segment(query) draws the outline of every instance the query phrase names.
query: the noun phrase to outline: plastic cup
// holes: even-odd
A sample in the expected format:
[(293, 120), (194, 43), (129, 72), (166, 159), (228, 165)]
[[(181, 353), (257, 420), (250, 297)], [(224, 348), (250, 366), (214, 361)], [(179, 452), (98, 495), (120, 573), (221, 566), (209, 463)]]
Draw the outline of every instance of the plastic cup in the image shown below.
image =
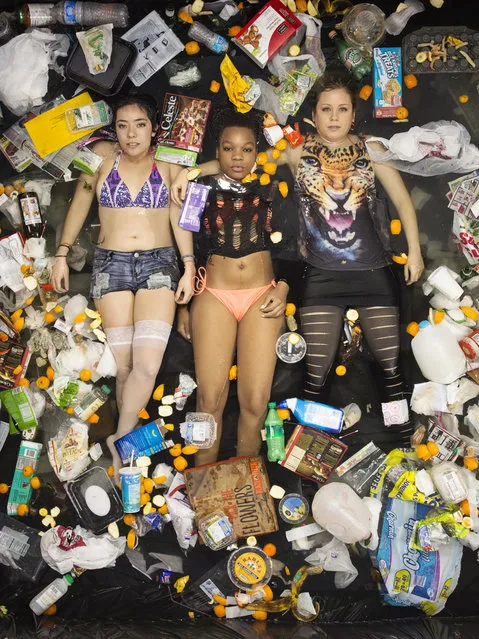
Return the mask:
[(123, 467), (119, 471), (121, 483), (123, 507), (125, 513), (135, 513), (140, 511), (140, 496), (141, 480), (142, 472), (140, 467)]
[(438, 291), (451, 300), (458, 300), (464, 292), (462, 288), (450, 273), (446, 267), (440, 266), (432, 272), (427, 281)]

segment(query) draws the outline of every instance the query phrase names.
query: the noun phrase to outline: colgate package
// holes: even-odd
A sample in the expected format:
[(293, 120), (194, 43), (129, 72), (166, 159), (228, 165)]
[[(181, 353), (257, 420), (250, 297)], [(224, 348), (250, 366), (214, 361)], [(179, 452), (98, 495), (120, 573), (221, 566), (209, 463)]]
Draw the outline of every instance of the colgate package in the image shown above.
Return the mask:
[(454, 591), (459, 578), (463, 547), (456, 539), (451, 539), (441, 547), (439, 551), (420, 551), (409, 546), (413, 536), (416, 522), (425, 518), (431, 507), (419, 503), (389, 498), (385, 510), (380, 541), (376, 558), (384, 583), (385, 593), (384, 597), (386, 602), (395, 606), (411, 606), (419, 608), (427, 615), (435, 615), (443, 609), (450, 594)]
[(179, 95), (166, 92), (160, 122), (159, 144), (154, 158), (167, 162), (187, 166), (195, 166), (197, 155), (201, 149), (211, 104), (210, 100)]

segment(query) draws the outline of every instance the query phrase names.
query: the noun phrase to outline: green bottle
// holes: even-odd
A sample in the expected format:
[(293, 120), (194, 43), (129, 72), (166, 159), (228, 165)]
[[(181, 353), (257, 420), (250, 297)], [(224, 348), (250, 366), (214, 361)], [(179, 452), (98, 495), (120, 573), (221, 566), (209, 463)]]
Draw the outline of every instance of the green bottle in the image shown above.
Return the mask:
[(283, 422), (276, 410), (276, 406), (274, 402), (270, 402), (268, 405), (268, 413), (265, 422), (266, 436), (268, 455), (268, 460), (271, 462), (277, 462), (285, 460), (285, 448)]
[(359, 50), (347, 44), (344, 39), (340, 38), (335, 30), (332, 30), (328, 35), (335, 45), (340, 59), (356, 80), (360, 81), (365, 76), (371, 72), (371, 65), (363, 56)]

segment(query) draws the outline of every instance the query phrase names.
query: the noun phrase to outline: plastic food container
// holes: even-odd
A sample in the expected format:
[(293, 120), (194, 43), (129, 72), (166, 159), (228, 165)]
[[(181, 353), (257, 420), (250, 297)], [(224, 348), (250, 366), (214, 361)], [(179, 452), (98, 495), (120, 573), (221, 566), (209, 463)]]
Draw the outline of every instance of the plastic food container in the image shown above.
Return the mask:
[(341, 28), (345, 41), (352, 46), (359, 49), (371, 51), (373, 47), (382, 42), (385, 36), (385, 17), (383, 12), (375, 5), (367, 3), (362, 3), (355, 6), (349, 11), (341, 24)]
[(264, 586), (270, 581), (272, 574), (272, 563), (270, 558), (259, 547), (242, 547), (231, 554), (228, 562), (227, 569), (230, 579), (235, 586), (243, 590), (254, 590)]
[(284, 496), (279, 503), (279, 514), (282, 520), (289, 524), (297, 525), (303, 523), (308, 517), (310, 510), (309, 503), (305, 497), (299, 494), (291, 493)]
[(194, 446), (200, 449), (210, 448), (216, 439), (217, 431), (217, 425), (212, 415), (208, 413), (196, 412), (186, 413), (185, 421), (180, 426), (180, 432), (186, 443)]
[(104, 469), (98, 466), (90, 469), (74, 480), (66, 483), (65, 489), (78, 515), (81, 524), (96, 534), (106, 530), (109, 524), (120, 520), (123, 516), (123, 508), (121, 500), (115, 487)]
[(227, 515), (222, 511), (218, 510), (202, 518), (198, 522), (198, 531), (202, 540), (207, 546), (213, 550), (218, 550), (227, 546), (235, 542), (236, 538), (231, 522)]
[(84, 85), (102, 95), (111, 96), (119, 92), (125, 81), (136, 57), (137, 51), (134, 45), (116, 36), (113, 36), (113, 42), (112, 53), (110, 63), (106, 71), (93, 76), (89, 71), (85, 56), (79, 43), (76, 44), (68, 60), (66, 67), (66, 75), (74, 81)]

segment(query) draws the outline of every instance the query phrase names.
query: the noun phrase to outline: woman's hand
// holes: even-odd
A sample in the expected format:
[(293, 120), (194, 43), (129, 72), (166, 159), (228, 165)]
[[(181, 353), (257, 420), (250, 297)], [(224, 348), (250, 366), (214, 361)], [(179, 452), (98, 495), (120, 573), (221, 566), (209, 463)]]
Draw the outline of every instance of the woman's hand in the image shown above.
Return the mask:
[(420, 249), (418, 248), (408, 253), (408, 260), (404, 267), (404, 274), (405, 280), (407, 285), (411, 285), (419, 280), (424, 270), (424, 264)]
[(282, 317), (284, 314), (286, 306), (286, 300), (289, 287), (283, 282), (279, 282), (277, 286), (269, 291), (265, 301), (260, 308), (262, 318), (267, 318), (274, 319)]
[(170, 194), (173, 201), (177, 206), (181, 206), (185, 197), (188, 185), (187, 174), (189, 170), (186, 168), (180, 171), (174, 180), (170, 188)]
[(182, 305), (178, 307), (177, 312), (176, 324), (176, 328), (179, 334), (187, 341), (191, 341), (190, 326), (190, 315), (189, 310), (187, 306)]
[(66, 293), (69, 288), (69, 266), (68, 268), (66, 257), (60, 257), (56, 259), (55, 263), (53, 266), (50, 279), (53, 286), (55, 290), (59, 293)]
[(193, 296), (194, 288), (194, 278), (196, 271), (195, 267), (193, 262), (189, 262), (185, 264), (185, 271), (184, 275), (180, 278), (175, 296), (175, 300), (177, 304), (187, 304)]

